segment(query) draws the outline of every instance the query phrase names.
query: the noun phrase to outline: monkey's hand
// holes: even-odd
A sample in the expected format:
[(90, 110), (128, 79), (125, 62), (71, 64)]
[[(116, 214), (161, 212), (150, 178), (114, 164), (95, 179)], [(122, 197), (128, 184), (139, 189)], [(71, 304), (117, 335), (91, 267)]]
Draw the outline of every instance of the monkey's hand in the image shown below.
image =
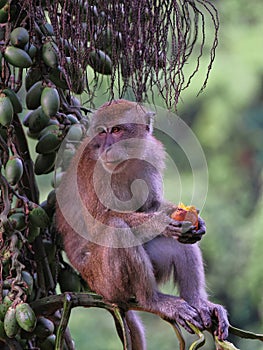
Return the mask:
[(202, 236), (206, 233), (206, 225), (204, 220), (200, 217), (198, 217), (198, 230), (196, 230), (196, 227), (191, 225), (189, 229), (190, 230), (188, 230), (184, 232), (178, 237), (178, 241), (181, 243), (188, 244), (193, 244), (201, 240)]
[(198, 218), (199, 226), (198, 230), (196, 230), (196, 228), (191, 222), (187, 221), (177, 221), (173, 219), (170, 218), (167, 226), (164, 232), (163, 233), (164, 236), (168, 237), (172, 237), (176, 239), (181, 243), (188, 244), (193, 244), (200, 240), (205, 233), (206, 231), (206, 226), (204, 220), (200, 217)]
[(228, 336), (229, 320), (228, 322), (227, 312), (224, 307), (218, 304), (215, 304), (209, 301), (205, 300), (202, 300), (197, 303), (197, 305), (191, 305), (193, 306), (198, 310), (203, 322), (205, 329), (207, 329), (211, 331), (214, 335), (218, 336), (219, 340), (225, 340)]

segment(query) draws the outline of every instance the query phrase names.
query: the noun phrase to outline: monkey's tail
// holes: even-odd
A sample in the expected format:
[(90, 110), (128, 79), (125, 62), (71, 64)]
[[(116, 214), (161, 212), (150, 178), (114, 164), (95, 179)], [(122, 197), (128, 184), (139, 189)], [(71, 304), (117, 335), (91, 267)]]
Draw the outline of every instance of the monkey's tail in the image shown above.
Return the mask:
[(128, 311), (125, 315), (125, 317), (128, 327), (130, 331), (132, 347), (132, 350), (146, 350), (147, 346), (146, 345), (146, 339), (143, 325), (141, 320), (135, 311)]

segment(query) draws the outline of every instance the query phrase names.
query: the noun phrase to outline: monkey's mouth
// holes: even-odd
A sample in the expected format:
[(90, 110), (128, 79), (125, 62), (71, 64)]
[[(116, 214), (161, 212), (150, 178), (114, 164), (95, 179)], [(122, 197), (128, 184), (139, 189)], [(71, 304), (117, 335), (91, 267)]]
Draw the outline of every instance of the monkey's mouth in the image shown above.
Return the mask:
[(124, 161), (128, 159), (126, 159), (120, 155), (113, 156), (109, 155), (104, 155), (106, 156), (101, 157), (102, 162), (106, 164), (107, 165), (112, 166), (116, 166), (124, 162)]
[(118, 164), (122, 162), (124, 161), (120, 159), (115, 160), (115, 159), (110, 160), (106, 159), (104, 162), (107, 164)]
[(122, 171), (126, 164), (126, 163), (124, 159), (112, 159), (108, 160), (106, 159), (102, 162), (104, 169), (106, 169), (108, 171), (113, 172), (115, 173), (120, 171), (121, 169)]

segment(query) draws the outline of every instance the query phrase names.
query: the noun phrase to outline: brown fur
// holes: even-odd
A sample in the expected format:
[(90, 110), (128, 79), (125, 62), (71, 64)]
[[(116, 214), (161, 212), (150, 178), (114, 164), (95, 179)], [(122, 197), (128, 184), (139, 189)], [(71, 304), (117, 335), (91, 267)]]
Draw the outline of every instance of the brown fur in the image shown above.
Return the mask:
[[(178, 323), (190, 331), (187, 321), (202, 329), (211, 328), (213, 319), (217, 322), (216, 332), (222, 340), (227, 336), (228, 322), (226, 313), (222, 306), (208, 302), (205, 286), (204, 270), (201, 253), (197, 244), (182, 244), (176, 240), (182, 232), (179, 223), (169, 218), (168, 213), (175, 207), (164, 202), (162, 191), (162, 173), (165, 155), (162, 145), (151, 135), (151, 115), (136, 103), (119, 100), (100, 107), (93, 117), (89, 135), (80, 148), (63, 180), (58, 194), (60, 201), (57, 211), (57, 225), (64, 238), (65, 250), (72, 264), (81, 274), (92, 290), (102, 295), (107, 301), (118, 303), (123, 307), (133, 297), (144, 307)], [(130, 327), (133, 350), (142, 350), (146, 349), (142, 326), (130, 310), (127, 316), (127, 323)], [(158, 289), (157, 284), (165, 281), (172, 276), (179, 287), (180, 297), (163, 294)], [(111, 167), (114, 160), (123, 160), (114, 170), (110, 182), (111, 189), (107, 188), (107, 166)], [(75, 218), (78, 229), (69, 224), (68, 216)], [(132, 189), (132, 182), (137, 179), (143, 180), (135, 189)], [(128, 142), (135, 137), (138, 149)], [(144, 188), (145, 183), (149, 189), (146, 200)], [(132, 244), (143, 237), (147, 237), (138, 244)], [(125, 130), (119, 131), (118, 126), (124, 126)], [(77, 188), (73, 187), (73, 181), (77, 181)], [(132, 204), (124, 206), (124, 202)], [(79, 192), (79, 199), (75, 193)], [(116, 234), (117, 227), (120, 234)]]

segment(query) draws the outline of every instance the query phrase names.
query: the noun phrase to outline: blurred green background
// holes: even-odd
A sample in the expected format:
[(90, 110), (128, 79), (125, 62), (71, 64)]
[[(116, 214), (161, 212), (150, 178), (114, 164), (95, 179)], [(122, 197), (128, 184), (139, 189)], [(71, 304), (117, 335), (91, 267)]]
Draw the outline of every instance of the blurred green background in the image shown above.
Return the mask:
[[(208, 290), (211, 300), (224, 304), (228, 310), (231, 323), (235, 326), (263, 334), (263, 209), (262, 186), (263, 174), (262, 170), (263, 160), (263, 23), (262, 19), (263, 7), (262, 0), (247, 1), (243, 0), (225, 0), (213, 2), (219, 11), (220, 23), (219, 46), (216, 53), (216, 58), (207, 88), (200, 96), (196, 96), (204, 78), (206, 67), (205, 65), (189, 87), (183, 94), (178, 106), (178, 115), (191, 126), (203, 147), (208, 165), (209, 185), (206, 202), (201, 213), (207, 224), (207, 233), (201, 242), (206, 268)], [(73, 310), (70, 322), (70, 328), (78, 350), (117, 350), (122, 348), (117, 336), (111, 316), (105, 310), (77, 308)], [(177, 340), (170, 326), (155, 316), (143, 314), (143, 318), (147, 332), (148, 348), (152, 350), (156, 349), (169, 350), (178, 348)], [(170, 200), (177, 200), (175, 184), (172, 171), (167, 170), (165, 182), (165, 191)], [(263, 345), (258, 341), (249, 341), (231, 338), (235, 345), (243, 349), (263, 350)], [(44, 198), (49, 189), (49, 177), (41, 176), (39, 180)], [(183, 164), (180, 170), (181, 178), (190, 176)], [(103, 95), (97, 101), (98, 105), (106, 101)], [(172, 286), (165, 286), (166, 291), (173, 292)], [(206, 349), (213, 349), (213, 345), (207, 345)], [(178, 162), (184, 163), (179, 155)], [(187, 192), (187, 188), (182, 189)]]

